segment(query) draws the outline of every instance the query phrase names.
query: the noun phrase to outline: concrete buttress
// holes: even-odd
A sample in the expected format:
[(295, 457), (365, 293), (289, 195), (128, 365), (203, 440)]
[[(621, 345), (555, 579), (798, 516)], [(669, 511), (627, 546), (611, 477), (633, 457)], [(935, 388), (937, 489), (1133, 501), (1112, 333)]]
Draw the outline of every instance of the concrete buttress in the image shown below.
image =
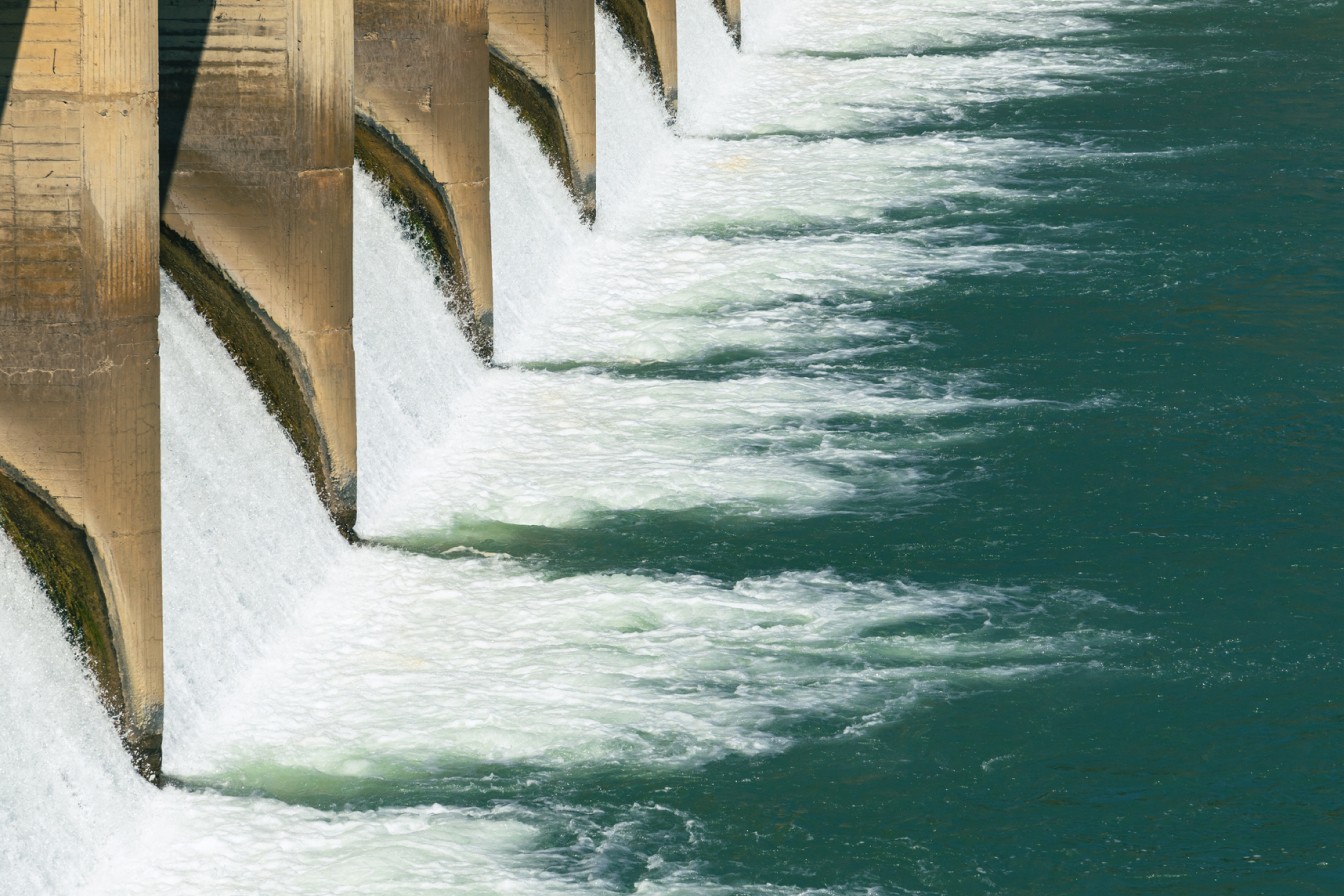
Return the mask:
[(489, 0), (490, 75), (492, 84), (534, 131), (574, 195), (585, 220), (592, 221), (596, 213), (596, 69), (594, 0)]
[(437, 263), (439, 280), (477, 353), (488, 359), (492, 353), (493, 294), (489, 191), (489, 65), (487, 0), (355, 0), (355, 58), (356, 154), (364, 165), (406, 209), (419, 239)]
[(326, 507), (342, 532), (353, 538), (356, 509), (356, 442), (353, 340), (353, 5), (333, 0), (160, 0), (162, 261), (238, 361), (289, 434), (307, 464)]
[(140, 771), (152, 780), (159, 775), (162, 733), (163, 673), (160, 505), (156, 28), (154, 0), (33, 0), (0, 6), (0, 377), (0, 522), (43, 583), (79, 644)]
[(661, 91), (670, 115), (676, 116), (678, 100), (678, 57), (676, 0), (598, 0), (599, 7), (615, 21), (626, 43), (641, 61), (657, 89)]

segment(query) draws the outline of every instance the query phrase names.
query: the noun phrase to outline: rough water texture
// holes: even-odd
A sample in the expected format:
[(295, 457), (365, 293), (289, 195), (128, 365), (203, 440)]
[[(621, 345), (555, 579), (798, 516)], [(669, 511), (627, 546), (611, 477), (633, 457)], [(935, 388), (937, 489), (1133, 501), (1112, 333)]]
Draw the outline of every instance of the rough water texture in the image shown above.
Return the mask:
[(198, 317), (168, 288), (163, 326), (169, 666), (168, 791), (152, 792), (134, 777), (52, 615), (6, 544), (1, 546), (0, 669), (0, 751), (0, 830), (0, 891), (64, 894), (642, 893), (651, 894), (1331, 893), (1344, 886), (1338, 849), (1341, 654), (1339, 508), (1344, 505), (1338, 303), (1341, 287), (1339, 4), (940, 1), (916, 6), (869, 0), (744, 2), (745, 54), (735, 54), (709, 0), (681, 3), (681, 115), (675, 134), (608, 23), (599, 21), (602, 214), (590, 232), (526, 130), (496, 97), (491, 108), (499, 368), (477, 364), (373, 184), (358, 181), (357, 337), (366, 375), (359, 381), (363, 547), (345, 545), (325, 518), (294, 452)]

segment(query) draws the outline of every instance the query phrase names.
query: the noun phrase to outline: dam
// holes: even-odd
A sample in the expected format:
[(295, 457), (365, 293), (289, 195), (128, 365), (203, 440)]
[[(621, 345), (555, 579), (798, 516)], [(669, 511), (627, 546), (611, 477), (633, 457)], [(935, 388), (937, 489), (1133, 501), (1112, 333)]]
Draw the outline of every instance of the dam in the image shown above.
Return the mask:
[(1336, 887), (1339, 548), (1338, 236), (1337, 4), (1278, 4), (835, 0), (210, 2), (32, 0), (1, 10), (0, 214), (0, 893), (127, 894), (879, 894), (1329, 892)]

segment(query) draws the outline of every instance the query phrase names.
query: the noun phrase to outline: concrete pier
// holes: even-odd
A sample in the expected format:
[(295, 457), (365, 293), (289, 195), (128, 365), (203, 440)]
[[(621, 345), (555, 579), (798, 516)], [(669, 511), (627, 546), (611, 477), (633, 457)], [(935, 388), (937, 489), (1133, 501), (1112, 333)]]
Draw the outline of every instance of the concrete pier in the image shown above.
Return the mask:
[(493, 292), (489, 194), (489, 109), (490, 67), (487, 0), (355, 0), (355, 148), (361, 162), (406, 210), (416, 235), (437, 263), (440, 283), (477, 353), (488, 360), (493, 352)]
[(662, 93), (670, 115), (675, 116), (677, 109), (678, 85), (678, 58), (676, 0), (598, 0), (599, 7), (613, 18), (627, 44), (640, 59), (657, 89)]
[(490, 76), (492, 85), (532, 128), (578, 202), (584, 220), (593, 221), (596, 211), (596, 70), (594, 0), (490, 0), (489, 11)]
[(741, 47), (742, 35), (742, 25), (741, 0), (714, 0), (714, 5), (723, 19), (736, 46)]
[(212, 325), (296, 444), (334, 521), (352, 538), (356, 509), (355, 375), (352, 336), (353, 296), (353, 5), (329, 0), (159, 0), (163, 263)]
[(0, 228), (0, 523), (43, 583), (81, 648), (139, 769), (152, 780), (159, 776), (163, 702), (158, 339), (158, 160), (156, 114), (156, 29), (154, 0), (33, 0), (0, 7)]

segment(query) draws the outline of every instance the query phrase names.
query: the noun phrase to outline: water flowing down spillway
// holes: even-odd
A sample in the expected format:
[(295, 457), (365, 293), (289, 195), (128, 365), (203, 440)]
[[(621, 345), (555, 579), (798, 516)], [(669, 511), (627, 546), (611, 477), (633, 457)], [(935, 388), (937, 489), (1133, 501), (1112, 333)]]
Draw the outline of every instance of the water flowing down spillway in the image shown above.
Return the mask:
[(56, 617), (7, 541), (0, 554), (0, 893), (75, 894), (875, 894), (1332, 892), (1339, 890), (1340, 550), (1338, 294), (1340, 129), (1322, 97), (1340, 97), (1334, 39), (1344, 35), (1339, 4), (1288, 1), (1275, 9), (1212, 2), (745, 0), (745, 53), (735, 52), (709, 0), (681, 0), (681, 114), (673, 126), (610, 22), (599, 16), (599, 218), (590, 230), (524, 124), (493, 96), (491, 135), (498, 363), (477, 362), (377, 184), (360, 173), (355, 204), (361, 546), (339, 538), (281, 428), (178, 289), (165, 280), (162, 324), (168, 788), (157, 792), (136, 778)]

